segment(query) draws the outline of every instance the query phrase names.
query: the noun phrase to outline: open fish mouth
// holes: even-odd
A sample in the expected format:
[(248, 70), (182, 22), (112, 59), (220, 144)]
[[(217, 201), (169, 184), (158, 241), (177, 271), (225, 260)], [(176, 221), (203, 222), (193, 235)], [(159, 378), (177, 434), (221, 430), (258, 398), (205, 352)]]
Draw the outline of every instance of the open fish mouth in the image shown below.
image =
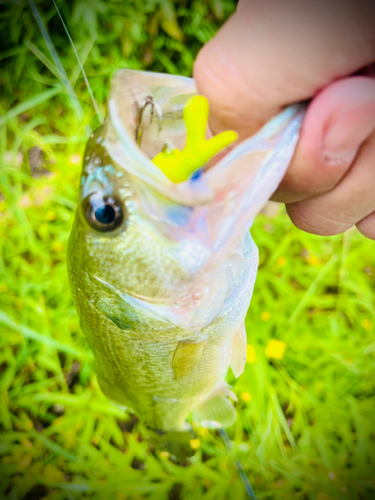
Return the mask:
[[(168, 142), (182, 149), (186, 140), (183, 118), (184, 105), (197, 91), (193, 79), (177, 76), (128, 70), (121, 70), (113, 78), (109, 102), (109, 118), (106, 123), (103, 144), (119, 170), (126, 171), (129, 184), (133, 190), (138, 218), (175, 245), (177, 258), (182, 269), (195, 281), (183, 291), (177, 289), (174, 301), (160, 299), (156, 302), (146, 297), (118, 290), (112, 290), (128, 308), (184, 329), (199, 330), (207, 326), (220, 314), (226, 300), (255, 265), (254, 282), (256, 273), (257, 257), (247, 233), (256, 215), (277, 188), (291, 159), (298, 139), (304, 108), (298, 104), (287, 108), (267, 124), (256, 134), (238, 145), (210, 169), (183, 182), (173, 183), (151, 160)], [(151, 98), (153, 103), (154, 120), (148, 119), (140, 112)], [(102, 286), (113, 287), (108, 283), (102, 282)]]
[[(233, 248), (251, 226), (255, 216), (276, 189), (282, 178), (294, 152), (304, 112), (303, 105), (290, 106), (269, 122), (256, 134), (238, 145), (212, 167), (197, 177), (193, 176), (185, 182), (174, 183), (153, 163), (152, 158), (161, 151), (164, 145), (170, 143), (182, 149), (186, 140), (186, 132), (183, 119), (183, 110), (188, 100), (197, 93), (194, 80), (185, 77), (129, 70), (122, 70), (113, 77), (108, 107), (109, 113), (105, 142), (107, 150), (119, 167), (127, 171), (130, 176), (132, 185), (137, 192), (141, 211), (172, 238), (191, 238), (192, 233), (206, 240), (212, 252), (219, 252), (224, 246)], [(152, 121), (143, 115), (142, 140), (140, 144), (136, 141), (140, 118), (139, 110), (143, 103), (150, 97), (158, 110)]]

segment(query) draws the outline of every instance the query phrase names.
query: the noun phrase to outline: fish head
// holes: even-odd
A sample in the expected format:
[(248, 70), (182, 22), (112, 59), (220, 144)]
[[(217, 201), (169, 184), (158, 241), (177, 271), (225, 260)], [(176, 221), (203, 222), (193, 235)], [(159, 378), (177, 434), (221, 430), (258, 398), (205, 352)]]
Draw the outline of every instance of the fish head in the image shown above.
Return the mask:
[[(75, 220), (70, 241), (71, 259), (75, 257), (80, 262), (81, 272), (85, 273), (94, 287), (110, 289), (120, 297), (135, 304), (144, 304), (152, 310), (178, 310), (184, 301), (183, 293), (187, 293), (186, 302), (197, 300), (197, 294), (189, 296), (197, 274), (208, 257), (206, 248), (201, 244), (201, 253), (196, 246), (189, 250), (187, 242), (165, 230), (164, 225), (169, 230), (183, 223), (183, 219), (188, 219), (191, 211), (191, 207), (183, 207), (173, 203), (156, 191), (147, 189), (147, 185), (130, 174), (111, 158), (105, 146), (106, 128), (102, 126), (92, 134), (86, 147), (82, 172), (80, 192)], [(159, 205), (164, 207), (167, 214), (163, 222), (156, 217), (156, 208), (150, 205)]]
[(241, 276), (248, 260), (257, 259), (246, 246), (246, 236), (255, 216), (275, 190), (287, 167), (297, 141), (302, 112), (298, 107), (290, 108), (264, 127), (256, 136), (245, 141), (232, 150), (211, 169), (197, 172), (188, 181), (173, 183), (151, 160), (167, 145), (182, 149), (187, 140), (182, 113), (188, 100), (197, 93), (194, 80), (176, 76), (128, 70), (122, 70), (114, 77), (109, 101), (109, 118), (90, 138), (86, 147), (76, 219), (72, 234), (72, 258), (79, 257), (81, 269), (97, 288), (109, 289), (143, 316), (157, 317), (166, 323), (187, 330), (199, 331), (215, 319)]

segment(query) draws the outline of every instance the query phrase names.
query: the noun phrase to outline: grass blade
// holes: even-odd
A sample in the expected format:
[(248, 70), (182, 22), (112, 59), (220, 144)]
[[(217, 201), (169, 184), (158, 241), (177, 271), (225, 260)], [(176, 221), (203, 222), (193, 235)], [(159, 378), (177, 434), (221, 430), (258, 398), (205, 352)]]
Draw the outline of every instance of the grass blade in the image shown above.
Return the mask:
[(84, 68), (77, 51), (74, 43), (64, 21), (55, 1), (53, 0), (53, 3), (60, 19), (66, 33), (71, 44), (79, 65), (87, 87), (91, 100), (92, 100), (95, 111), (99, 119), (99, 122), (102, 123), (103, 117), (96, 100), (94, 96)]
[(338, 256), (334, 254), (321, 270), (318, 275), (312, 283), (295, 309), (293, 313), (289, 319), (287, 324), (293, 324), (299, 314), (303, 309), (309, 301), (311, 297), (315, 294), (317, 287), (324, 278), (332, 269), (338, 260)]
[(26, 326), (17, 323), (7, 314), (3, 311), (0, 311), (0, 323), (12, 329), (23, 336), (26, 339), (30, 339), (39, 342), (43, 344), (54, 348), (59, 351), (69, 354), (73, 355), (79, 359), (89, 359), (93, 357), (90, 351), (86, 352), (78, 349), (68, 344), (63, 343), (39, 333)]
[(62, 90), (60, 86), (46, 91), (39, 94), (17, 105), (5, 114), (0, 117), (0, 127), (6, 123), (10, 120), (46, 101), (50, 99), (56, 95)]
[(41, 17), (39, 13), (33, 0), (28, 0), (31, 9), (42, 35), (48, 49), (54, 62), (58, 72), (60, 74), (60, 78), (68, 94), (72, 104), (74, 110), (80, 120), (83, 120), (84, 114), (81, 106), (70, 82), (63, 67), (60, 59), (55, 49), (51, 39), (48, 33)]
[(60, 75), (56, 68), (53, 64), (36, 46), (29, 40), (28, 39), (25, 43), (26, 46), (51, 72), (57, 79), (61, 81)]

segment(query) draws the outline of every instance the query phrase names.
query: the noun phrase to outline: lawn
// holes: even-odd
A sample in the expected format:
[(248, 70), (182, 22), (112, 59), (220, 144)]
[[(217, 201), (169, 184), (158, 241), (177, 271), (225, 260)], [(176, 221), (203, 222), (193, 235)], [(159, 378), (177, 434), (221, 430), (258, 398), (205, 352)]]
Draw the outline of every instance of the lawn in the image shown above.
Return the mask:
[[(258, 499), (363, 500), (375, 498), (375, 289), (375, 245), (354, 230), (335, 237), (318, 237), (301, 232), (291, 224), (282, 206), (271, 205), (256, 219), (252, 232), (260, 251), (260, 267), (251, 306), (247, 315), (248, 359), (244, 374), (236, 380), (230, 372), (227, 378), (238, 397), (236, 423), (228, 430), (230, 444), (217, 432), (197, 428), (197, 439), (192, 442), (192, 459), (176, 464), (167, 453), (152, 449), (143, 438), (144, 430), (136, 417), (111, 404), (100, 391), (93, 367), (93, 357), (80, 328), (67, 283), (66, 248), (76, 202), (81, 159), (87, 137), (105, 115), (110, 76), (118, 69), (125, 67), (189, 75), (199, 47), (210, 39), (236, 6), (229, 0), (185, 1), (74, 0), (57, 2), (84, 66), (95, 100), (95, 107), (65, 30), (52, 2), (15, 0), (3, 3), (0, 19), (1, 60), (0, 99), (0, 497), (13, 500), (132, 499), (208, 500), (249, 499), (238, 469), (242, 469)], [(32, 11), (34, 5), (50, 35), (50, 52)]]

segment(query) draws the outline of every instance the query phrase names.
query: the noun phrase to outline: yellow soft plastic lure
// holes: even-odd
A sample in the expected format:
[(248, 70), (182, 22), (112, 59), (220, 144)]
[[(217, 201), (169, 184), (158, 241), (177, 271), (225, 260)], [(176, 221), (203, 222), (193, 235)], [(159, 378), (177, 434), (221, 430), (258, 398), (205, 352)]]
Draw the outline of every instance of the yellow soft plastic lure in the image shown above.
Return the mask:
[(226, 131), (206, 140), (206, 132), (209, 113), (209, 104), (207, 99), (203, 96), (197, 95), (188, 100), (185, 106), (183, 114), (186, 127), (186, 144), (183, 150), (165, 148), (153, 158), (153, 161), (171, 181), (177, 183), (185, 181), (196, 171), (202, 167), (214, 156), (237, 139), (238, 135), (235, 131)]

